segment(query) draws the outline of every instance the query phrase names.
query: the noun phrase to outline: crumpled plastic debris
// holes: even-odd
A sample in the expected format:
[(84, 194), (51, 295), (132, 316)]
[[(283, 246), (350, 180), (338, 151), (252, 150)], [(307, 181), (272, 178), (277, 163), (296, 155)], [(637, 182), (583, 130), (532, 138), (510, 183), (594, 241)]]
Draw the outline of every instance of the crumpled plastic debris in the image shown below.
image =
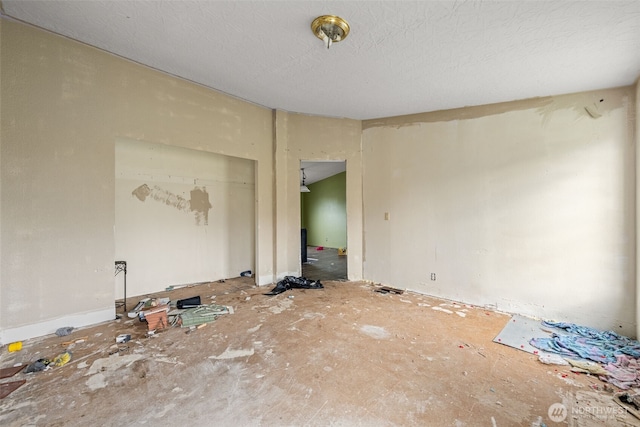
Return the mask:
[(630, 391), (615, 393), (614, 398), (615, 402), (617, 403), (637, 418), (640, 419), (640, 390), (634, 390)]
[(62, 337), (62, 336), (66, 336), (70, 334), (74, 328), (70, 326), (66, 327), (62, 327), (56, 330), (56, 335)]
[(29, 373), (42, 371), (46, 369), (51, 362), (47, 359), (38, 359), (37, 361), (30, 364), (25, 368), (25, 373)]
[(71, 360), (72, 354), (69, 350), (65, 352), (60, 354), (54, 358), (51, 362), (51, 364), (53, 364), (58, 367), (64, 366), (66, 364)]
[(307, 279), (303, 277), (285, 276), (284, 279), (277, 283), (276, 287), (272, 289), (269, 293), (263, 295), (276, 295), (284, 292), (290, 289), (296, 288), (305, 289), (319, 289), (324, 287), (319, 280), (314, 281)]

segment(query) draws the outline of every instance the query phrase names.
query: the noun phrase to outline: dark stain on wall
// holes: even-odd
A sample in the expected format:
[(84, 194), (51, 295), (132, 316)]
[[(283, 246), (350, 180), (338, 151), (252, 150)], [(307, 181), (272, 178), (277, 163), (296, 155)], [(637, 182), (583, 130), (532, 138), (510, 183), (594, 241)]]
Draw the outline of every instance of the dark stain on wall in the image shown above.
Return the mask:
[(147, 184), (143, 184), (137, 188), (132, 192), (132, 195), (138, 198), (139, 200), (144, 202), (146, 198), (150, 195), (151, 191)]
[(208, 213), (212, 206), (209, 200), (209, 196), (204, 187), (201, 190), (199, 187), (195, 187), (190, 193), (190, 209), (195, 212), (196, 222), (198, 226), (202, 220), (204, 225), (208, 225)]

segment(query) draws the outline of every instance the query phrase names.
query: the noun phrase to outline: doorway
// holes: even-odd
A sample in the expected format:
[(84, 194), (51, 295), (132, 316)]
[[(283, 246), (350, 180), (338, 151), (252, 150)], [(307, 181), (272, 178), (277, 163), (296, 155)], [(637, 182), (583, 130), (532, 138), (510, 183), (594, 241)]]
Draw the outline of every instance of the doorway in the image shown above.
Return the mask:
[(313, 280), (347, 280), (347, 222), (346, 199), (346, 161), (300, 161), (300, 183), (301, 189), (300, 206), (301, 240), (301, 270), (304, 277)]

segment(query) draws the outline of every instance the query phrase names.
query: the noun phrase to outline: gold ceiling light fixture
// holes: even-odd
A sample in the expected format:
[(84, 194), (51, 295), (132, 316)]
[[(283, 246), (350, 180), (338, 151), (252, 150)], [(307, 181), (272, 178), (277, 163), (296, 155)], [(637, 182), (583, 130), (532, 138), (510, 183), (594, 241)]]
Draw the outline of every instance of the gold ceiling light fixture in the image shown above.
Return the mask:
[(311, 28), (316, 37), (324, 41), (326, 48), (329, 49), (332, 43), (336, 43), (346, 38), (350, 30), (349, 24), (344, 19), (334, 15), (324, 15), (316, 18), (311, 24)]

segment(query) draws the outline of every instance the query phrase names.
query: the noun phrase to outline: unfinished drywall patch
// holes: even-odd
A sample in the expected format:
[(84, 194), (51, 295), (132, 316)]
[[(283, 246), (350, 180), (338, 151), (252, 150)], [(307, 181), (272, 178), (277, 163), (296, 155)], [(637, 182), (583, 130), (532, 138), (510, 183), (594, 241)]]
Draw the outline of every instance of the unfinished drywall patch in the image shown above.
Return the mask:
[(161, 203), (175, 208), (181, 211), (190, 211), (190, 202), (180, 195), (176, 195), (155, 185), (151, 188), (146, 184), (143, 184), (132, 191), (132, 193), (139, 200), (143, 202), (150, 196), (154, 200)]
[(190, 197), (189, 204), (190, 210), (194, 212), (197, 225), (203, 224), (208, 226), (208, 219), (209, 211), (212, 207), (212, 206), (209, 200), (209, 195), (206, 190), (206, 187), (200, 188), (196, 186), (193, 190), (190, 191)]
[(146, 202), (148, 196), (155, 201), (176, 209), (180, 211), (190, 212), (194, 213), (196, 226), (202, 224), (208, 225), (208, 213), (212, 206), (209, 200), (209, 195), (206, 190), (206, 187), (200, 188), (196, 186), (190, 193), (190, 199), (188, 200), (181, 196), (172, 193), (156, 185), (151, 188), (147, 184), (143, 184), (132, 191), (132, 195), (142, 202)]
[[(202, 282), (238, 276), (241, 271), (255, 270), (255, 228), (254, 161), (147, 142), (117, 139), (116, 144), (116, 258), (128, 261), (128, 294), (141, 294), (162, 289), (170, 285)], [(122, 294), (122, 286), (116, 283), (116, 295)]]
[(574, 121), (589, 119), (597, 119), (614, 111), (623, 108), (628, 101), (628, 93), (624, 91), (607, 91), (606, 96), (601, 92), (588, 92), (575, 94), (571, 96), (558, 96), (550, 97), (548, 102), (537, 108), (537, 112), (543, 116), (543, 125), (547, 124), (555, 112), (566, 110), (572, 111), (574, 115)]
[(598, 92), (587, 92), (574, 94), (569, 97), (563, 95), (542, 97), (531, 99), (460, 108), (440, 111), (366, 120), (362, 122), (363, 130), (380, 127), (400, 127), (416, 125), (422, 123), (431, 123), (475, 119), (517, 111), (535, 109), (546, 117), (550, 116), (555, 110), (571, 109), (576, 113), (577, 118), (587, 115), (593, 118), (597, 118), (610, 111), (622, 107), (623, 98), (614, 93), (605, 98)]
[(422, 123), (433, 123), (447, 121), (465, 120), (501, 114), (512, 111), (529, 109), (536, 105), (539, 108), (543, 108), (554, 101), (551, 96), (526, 100), (498, 103), (478, 106), (468, 107), (424, 113), (420, 113), (391, 117), (366, 120), (362, 121), (362, 126), (363, 130), (380, 127), (393, 127), (397, 128), (406, 126), (410, 126)]

